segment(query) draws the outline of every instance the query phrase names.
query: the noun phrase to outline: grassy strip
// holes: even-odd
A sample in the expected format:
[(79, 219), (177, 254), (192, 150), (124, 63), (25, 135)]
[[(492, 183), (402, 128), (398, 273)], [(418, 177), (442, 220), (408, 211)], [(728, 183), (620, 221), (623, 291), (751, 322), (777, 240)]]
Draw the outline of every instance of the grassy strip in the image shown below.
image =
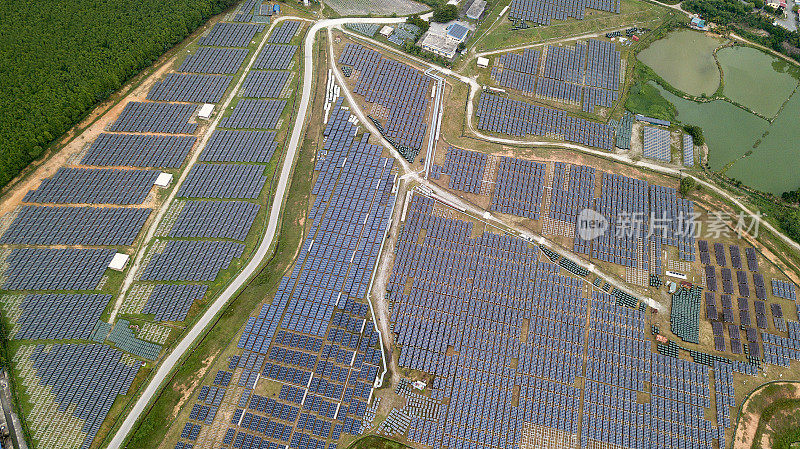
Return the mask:
[(409, 448), (401, 443), (377, 436), (367, 436), (356, 441), (351, 446), (350, 444), (349, 449), (405, 449)]

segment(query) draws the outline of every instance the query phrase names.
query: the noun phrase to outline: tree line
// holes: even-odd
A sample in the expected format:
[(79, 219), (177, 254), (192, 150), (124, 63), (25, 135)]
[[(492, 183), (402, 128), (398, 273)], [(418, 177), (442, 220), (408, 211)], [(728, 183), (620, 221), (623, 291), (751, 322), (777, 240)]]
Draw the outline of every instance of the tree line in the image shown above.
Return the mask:
[[(687, 0), (682, 3), (682, 8), (688, 11), (700, 14), (704, 19), (729, 28), (746, 38), (800, 61), (800, 33), (788, 30), (784, 28), (773, 24), (774, 18), (761, 13), (761, 8), (764, 8), (764, 0), (754, 0), (747, 2), (736, 0)], [(756, 32), (761, 29), (767, 34)]]
[(156, 61), (159, 57), (194, 31), (213, 15), (222, 12), (237, 1), (233, 0), (139, 0), (135, 2), (124, 0), (39, 0), (35, 2), (19, 0), (0, 0), (2, 7), (0, 41), (0, 163), (0, 186), (4, 186), (29, 164), (44, 153), (46, 148), (135, 75)]

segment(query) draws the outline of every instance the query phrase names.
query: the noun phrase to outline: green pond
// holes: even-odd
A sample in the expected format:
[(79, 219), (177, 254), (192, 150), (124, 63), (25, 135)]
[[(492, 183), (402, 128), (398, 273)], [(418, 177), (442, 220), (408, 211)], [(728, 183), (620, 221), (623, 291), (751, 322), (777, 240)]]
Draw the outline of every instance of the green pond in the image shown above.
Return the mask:
[(772, 118), (777, 114), (781, 106), (791, 94), (797, 85), (798, 81), (789, 71), (789, 64), (771, 56), (757, 49), (749, 47), (736, 46), (720, 49), (717, 53), (717, 57), (722, 68), (724, 84), (723, 93), (726, 97), (767, 117)]
[(699, 32), (688, 30), (682, 30), (669, 33), (666, 37), (655, 42), (637, 55), (638, 59), (653, 69), (657, 74), (674, 87), (679, 90), (695, 96), (699, 96), (704, 93), (711, 96), (720, 86), (720, 73), (713, 56), (713, 51), (727, 41), (712, 37)]
[[(797, 123), (800, 112), (800, 94), (793, 95), (786, 104), (780, 114), (771, 124), (767, 121), (724, 100), (719, 100), (706, 103), (699, 103), (684, 99), (671, 94), (660, 86), (656, 85), (662, 96), (675, 105), (680, 123), (697, 125), (702, 128), (709, 150), (709, 164), (713, 170), (718, 171), (731, 164), (725, 172), (727, 176), (740, 180), (747, 185), (762, 191), (777, 194), (800, 187), (800, 145), (797, 138), (799, 128)], [(752, 155), (742, 158), (748, 151), (752, 151)]]

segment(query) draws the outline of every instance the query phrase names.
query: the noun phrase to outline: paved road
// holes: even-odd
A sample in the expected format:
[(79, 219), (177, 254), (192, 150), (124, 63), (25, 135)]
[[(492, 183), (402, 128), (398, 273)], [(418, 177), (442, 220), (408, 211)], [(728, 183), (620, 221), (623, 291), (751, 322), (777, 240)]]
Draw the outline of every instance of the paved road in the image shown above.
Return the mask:
[[(234, 296), (238, 290), (246, 284), (268, 254), (276, 233), (290, 176), (302, 135), (313, 85), (312, 81), (314, 68), (313, 49), (316, 33), (321, 29), (346, 23), (396, 23), (406, 20), (397, 18), (378, 19), (368, 18), (340, 18), (316, 22), (310, 29), (304, 42), (303, 51), (303, 66), (302, 93), (295, 121), (277, 186), (276, 191), (264, 237), (253, 257), (241, 272), (210, 306), (196, 323), (163, 361), (155, 374), (121, 425), (108, 447), (114, 449), (121, 448), (144, 410), (160, 389), (165, 380), (180, 359), (208, 329), (214, 318)], [(298, 17), (283, 16), (277, 19), (272, 26), (283, 20), (306, 20)]]

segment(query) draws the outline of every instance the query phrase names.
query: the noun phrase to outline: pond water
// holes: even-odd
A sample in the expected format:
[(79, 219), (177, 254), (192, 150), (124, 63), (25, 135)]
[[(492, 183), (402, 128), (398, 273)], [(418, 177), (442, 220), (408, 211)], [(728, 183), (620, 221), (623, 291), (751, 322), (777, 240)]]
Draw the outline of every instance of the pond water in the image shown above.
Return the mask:
[(704, 93), (711, 96), (720, 86), (720, 73), (713, 56), (713, 50), (725, 43), (725, 40), (708, 36), (703, 33), (689, 30), (681, 30), (669, 33), (666, 37), (655, 42), (637, 55), (638, 59), (653, 69), (657, 74), (674, 87), (679, 90), (695, 96), (699, 96)]
[(726, 97), (755, 111), (767, 117), (772, 118), (777, 114), (781, 106), (791, 94), (799, 82), (788, 70), (789, 64), (754, 48), (737, 46), (720, 49), (716, 54), (722, 68), (724, 84), (723, 93)]
[[(798, 128), (796, 124), (800, 113), (800, 95), (796, 94), (791, 97), (773, 124), (724, 100), (719, 100), (706, 103), (699, 103), (683, 99), (672, 94), (656, 84), (662, 96), (675, 105), (680, 123), (697, 125), (702, 128), (709, 150), (709, 162), (711, 169), (718, 171), (732, 163), (725, 173), (730, 177), (740, 180), (747, 185), (762, 191), (777, 194), (800, 187), (800, 145), (797, 138)], [(752, 155), (742, 158), (748, 151), (752, 151)]]

